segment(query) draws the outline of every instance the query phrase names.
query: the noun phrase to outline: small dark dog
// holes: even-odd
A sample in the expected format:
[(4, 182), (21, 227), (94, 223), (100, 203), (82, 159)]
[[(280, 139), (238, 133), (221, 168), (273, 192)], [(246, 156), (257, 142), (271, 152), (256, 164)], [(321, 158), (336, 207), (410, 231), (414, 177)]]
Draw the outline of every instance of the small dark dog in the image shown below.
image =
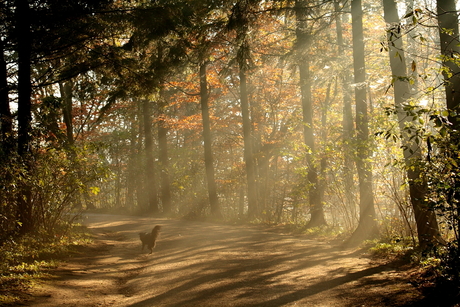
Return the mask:
[(160, 233), (161, 227), (159, 224), (152, 229), (151, 233), (146, 232), (142, 232), (138, 234), (142, 243), (142, 252), (143, 250), (145, 245), (147, 245), (148, 249), (150, 249), (150, 255), (153, 251), (154, 246), (155, 248), (156, 242), (156, 241)]

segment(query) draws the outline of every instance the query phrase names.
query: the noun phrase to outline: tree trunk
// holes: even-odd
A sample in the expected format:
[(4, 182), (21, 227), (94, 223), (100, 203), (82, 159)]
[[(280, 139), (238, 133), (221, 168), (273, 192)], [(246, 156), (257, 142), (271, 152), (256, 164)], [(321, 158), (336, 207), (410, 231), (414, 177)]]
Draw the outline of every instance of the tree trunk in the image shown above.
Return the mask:
[(148, 197), (148, 210), (154, 213), (159, 213), (159, 207), (157, 195), (157, 188), (155, 172), (154, 151), (153, 137), (152, 130), (151, 108), (150, 104), (152, 103), (146, 98), (143, 102), (143, 111), (145, 147), (146, 161), (146, 184), (145, 188), (147, 189)]
[(161, 200), (163, 212), (167, 214), (171, 212), (171, 199), (170, 184), (168, 156), (167, 143), (167, 134), (168, 130), (162, 114), (158, 122), (158, 130), (159, 152), (159, 160), (161, 176)]
[(324, 101), (321, 106), (321, 130), (320, 135), (323, 148), (321, 155), (320, 166), (320, 175), (319, 182), (320, 192), (319, 190), (321, 200), (324, 199), (324, 195), (326, 190), (327, 184), (327, 173), (328, 161), (326, 148), (328, 140), (328, 131), (327, 124), (328, 112), (330, 105), (332, 101), (331, 96), (331, 89), (332, 81), (329, 81)]
[(215, 179), (213, 160), (212, 147), (212, 138), (210, 124), (210, 120), (208, 100), (209, 96), (208, 95), (207, 81), (206, 68), (206, 63), (202, 63), (200, 67), (200, 89), (201, 105), (203, 129), (204, 154), (208, 192), (209, 201), (211, 210), (211, 214), (215, 217), (221, 217), (221, 212), (218, 198), (217, 193), (217, 189)]
[(1, 134), (2, 150), (6, 157), (8, 157), (10, 152), (13, 150), (13, 140), (12, 136), (13, 128), (13, 120), (10, 108), (9, 99), (8, 74), (7, 76), (7, 64), (4, 57), (4, 45), (3, 40), (0, 39), (0, 100), (0, 120)]
[[(32, 118), (31, 113), (31, 96), (32, 92), (31, 81), (31, 41), (30, 8), (27, 0), (16, 0), (16, 20), (18, 64), (18, 153), (23, 162), (26, 174), (31, 168), (31, 122)], [(31, 188), (30, 184), (25, 179), (20, 188), (18, 200), (18, 219), (21, 226), (20, 233), (25, 233), (30, 232), (33, 228), (32, 211)]]
[(246, 76), (247, 68), (247, 57), (249, 53), (249, 48), (248, 44), (245, 40), (240, 47), (239, 54), (239, 67), (240, 89), (240, 97), (243, 127), (244, 151), (244, 155), (247, 179), (248, 199), (248, 217), (251, 219), (258, 215), (257, 188), (256, 181), (255, 166), (253, 154), (253, 144), (249, 105), (249, 100), (247, 88), (247, 80)]
[(447, 69), (447, 71), (443, 71), (445, 82), (446, 98), (447, 102), (447, 108), (449, 111), (449, 120), (452, 124), (453, 130), (460, 131), (460, 116), (458, 116), (460, 109), (460, 68), (455, 60), (460, 52), (460, 47), (458, 46), (459, 38), (458, 15), (456, 8), (456, 0), (437, 0), (437, 6), (438, 22), (440, 37), (441, 53), (443, 57), (443, 64)]
[(24, 0), (16, 0), (17, 10), (17, 32), (18, 72), (18, 152), (21, 157), (30, 154), (31, 136), (31, 95), (32, 91), (31, 82), (31, 38), (29, 17), (30, 11), (28, 1)]
[(144, 109), (146, 108), (144, 100), (140, 99), (136, 101), (137, 109), (138, 124), (136, 128), (138, 135), (138, 140), (136, 146), (137, 153), (135, 163), (135, 170), (137, 175), (136, 177), (137, 183), (135, 186), (135, 193), (137, 200), (137, 210), (140, 214), (143, 210), (144, 211), (148, 210), (149, 206), (149, 192), (147, 186), (148, 182), (148, 178), (146, 168), (147, 155), (145, 147), (145, 129), (144, 118), (146, 117), (144, 113)]
[(136, 126), (136, 118), (135, 111), (133, 111), (129, 122), (130, 127), (129, 136), (130, 134), (129, 141), (130, 142), (129, 149), (128, 164), (127, 171), (127, 175), (126, 190), (127, 188), (126, 197), (126, 206), (131, 212), (135, 207), (135, 191), (139, 178), (135, 175), (137, 174), (136, 170), (139, 159), (138, 151), (136, 150), (138, 137)]
[(360, 214), (358, 226), (349, 241), (350, 244), (354, 244), (366, 239), (376, 236), (378, 232), (375, 214), (372, 180), (372, 170), (369, 161), (371, 154), (369, 139), (367, 95), (366, 93), (367, 89), (365, 70), (364, 47), (363, 30), (362, 17), (363, 13), (361, 4), (361, 0), (351, 0), (351, 6), (352, 22), (354, 79), (355, 87), (356, 113), (357, 153), (356, 163), (358, 172), (360, 201), (359, 202)]
[(63, 103), (62, 109), (64, 122), (66, 126), (67, 146), (73, 146), (74, 142), (73, 128), (73, 124), (72, 120), (73, 118), (72, 111), (73, 107), (72, 100), (73, 97), (72, 92), (73, 82), (69, 80), (63, 84), (59, 83), (61, 95)]
[[(459, 38), (458, 13), (455, 0), (438, 0), (437, 5), (438, 23), (439, 29), (441, 53), (443, 61), (443, 66), (447, 68), (443, 71), (446, 94), (446, 105), (449, 112), (448, 119), (451, 124), (449, 137), (452, 144), (456, 144), (456, 149), (450, 149), (452, 152), (451, 156), (456, 163), (460, 163), (458, 156), (458, 152), (460, 140), (460, 66), (458, 63), (458, 56), (460, 53)], [(460, 215), (460, 196), (458, 192), (460, 184), (457, 176), (453, 175), (450, 180), (454, 180), (449, 194), (449, 205), (454, 207), (456, 211), (453, 215), (455, 216), (453, 226), (456, 233), (456, 239), (458, 244), (458, 232), (460, 225), (459, 217)]]
[[(353, 177), (354, 167), (354, 151), (351, 146), (354, 134), (354, 119), (352, 109), (352, 91), (350, 86), (351, 82), (351, 75), (347, 69), (345, 69), (340, 76), (343, 96), (343, 115), (342, 119), (343, 133), (342, 137), (343, 147), (343, 173), (345, 202), (345, 206), (349, 209), (350, 217), (350, 227), (354, 226), (358, 220), (358, 216), (356, 208), (356, 204), (354, 194), (354, 181)], [(337, 41), (339, 55), (345, 55), (345, 43), (343, 38), (341, 17), (340, 10), (340, 0), (335, 0)]]
[(401, 36), (397, 30), (393, 31), (393, 26), (400, 24), (396, 3), (392, 0), (383, 0), (384, 12), (384, 16), (386, 23), (392, 27), (387, 34), (389, 52), (390, 64), (394, 80), (394, 98), (402, 140), (402, 145), (409, 184), (409, 190), (417, 227), (419, 244), (422, 249), (439, 242), (440, 234), (434, 211), (429, 209), (425, 201), (427, 188), (425, 179), (420, 168), (420, 163), (422, 159), (422, 155), (419, 147), (420, 141), (419, 137), (415, 135), (411, 135), (406, 129), (406, 123), (413, 121), (412, 117), (407, 117), (404, 107), (407, 101), (411, 97), (410, 86), (407, 80), (407, 75), (405, 55)]
[(304, 135), (304, 142), (310, 152), (307, 155), (308, 172), (307, 177), (309, 188), (309, 197), (311, 218), (307, 227), (314, 227), (326, 225), (323, 206), (321, 196), (321, 190), (318, 179), (318, 169), (314, 160), (316, 152), (315, 145), (315, 140), (313, 130), (313, 112), (311, 94), (311, 86), (309, 60), (307, 58), (308, 44), (310, 40), (310, 35), (307, 29), (307, 1), (302, 1), (298, 0), (296, 3), (296, 18), (297, 22), (296, 35), (300, 65), (299, 63), (301, 99), (303, 115)]

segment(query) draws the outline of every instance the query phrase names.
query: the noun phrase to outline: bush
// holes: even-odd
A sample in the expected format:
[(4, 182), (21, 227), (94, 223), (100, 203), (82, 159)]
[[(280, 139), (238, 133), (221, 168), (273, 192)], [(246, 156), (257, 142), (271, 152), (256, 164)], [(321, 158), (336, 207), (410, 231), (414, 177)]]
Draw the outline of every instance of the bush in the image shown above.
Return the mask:
[(30, 195), (26, 201), (30, 202), (27, 222), (30, 221), (32, 232), (44, 232), (49, 235), (65, 232), (67, 227), (72, 223), (81, 207), (81, 197), (95, 191), (91, 186), (106, 177), (107, 170), (95, 155), (97, 148), (89, 146), (82, 148), (62, 149), (49, 148), (40, 150), (35, 153), (30, 167), (25, 167), (19, 158), (12, 156), (8, 157), (8, 162), (0, 161), (0, 190), (0, 226), (3, 231), (3, 236), (0, 235), (0, 244), (9, 237), (14, 235), (21, 227), (18, 213), (19, 201), (23, 196), (23, 187), (26, 187)]

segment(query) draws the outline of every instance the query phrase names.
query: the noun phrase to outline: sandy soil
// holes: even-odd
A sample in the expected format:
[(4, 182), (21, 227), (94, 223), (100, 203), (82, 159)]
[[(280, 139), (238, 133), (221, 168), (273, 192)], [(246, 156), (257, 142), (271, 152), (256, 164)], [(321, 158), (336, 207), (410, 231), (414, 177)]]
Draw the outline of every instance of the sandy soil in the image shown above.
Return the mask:
[[(352, 249), (343, 250), (329, 243), (286, 234), (274, 229), (248, 226), (234, 226), (173, 220), (113, 215), (91, 214), (85, 217), (84, 222), (96, 236), (95, 243), (83, 249), (81, 254), (69, 259), (52, 272), (53, 277), (34, 288), (30, 301), (24, 305), (41, 307), (60, 306), (316, 306), (413, 306), (412, 302), (420, 299), (422, 295), (407, 281), (407, 274), (395, 265), (372, 263), (360, 250)], [(148, 231), (156, 224), (163, 226), (162, 233), (152, 255), (145, 250), (142, 252), (137, 232)]]

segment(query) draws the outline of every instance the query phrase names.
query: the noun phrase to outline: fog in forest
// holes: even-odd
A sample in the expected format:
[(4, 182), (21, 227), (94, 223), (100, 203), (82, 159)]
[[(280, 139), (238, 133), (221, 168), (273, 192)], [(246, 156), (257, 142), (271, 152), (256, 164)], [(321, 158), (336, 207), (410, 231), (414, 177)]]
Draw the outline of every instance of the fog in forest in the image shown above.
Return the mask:
[(436, 246), (458, 246), (459, 158), (458, 139), (460, 94), (454, 89), (460, 86), (458, 16), (456, 1), (405, 1), (383, 0), (322, 1), (192, 0), (170, 1), (17, 1), (4, 1), (1, 6), (0, 140), (1, 172), (0, 217), (1, 243), (26, 234), (42, 233), (51, 237), (70, 229), (75, 217), (86, 212), (109, 213), (202, 221), (283, 225), (293, 231), (335, 236), (352, 245), (374, 239), (424, 249)]

